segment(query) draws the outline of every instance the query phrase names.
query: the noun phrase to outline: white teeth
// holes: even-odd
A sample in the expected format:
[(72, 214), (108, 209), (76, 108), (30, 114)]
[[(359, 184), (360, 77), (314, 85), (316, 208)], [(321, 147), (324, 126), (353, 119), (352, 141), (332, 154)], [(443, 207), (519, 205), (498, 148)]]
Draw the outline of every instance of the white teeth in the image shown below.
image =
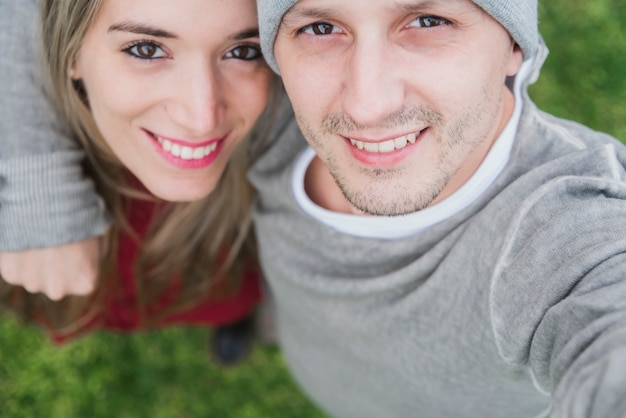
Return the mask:
[(378, 144), (378, 151), (381, 153), (387, 153), (391, 152), (395, 150), (395, 144), (394, 140), (388, 140), (390, 141), (385, 141)]
[(187, 146), (183, 146), (181, 149), (180, 158), (184, 160), (188, 160), (192, 159), (193, 155), (193, 150), (192, 148)]
[(365, 151), (370, 152), (378, 152), (378, 144), (376, 143), (365, 142), (364, 145), (364, 147)]
[(198, 160), (207, 156), (217, 149), (217, 142), (205, 146), (199, 147), (182, 146), (165, 139), (155, 136), (162, 149), (174, 156), (186, 160), (191, 160), (193, 159)]
[(205, 156), (204, 151), (204, 147), (200, 147), (193, 150), (193, 159), (201, 159)]
[(407, 140), (408, 142), (407, 136), (401, 136), (403, 137), (396, 138), (394, 141), (394, 145), (396, 149), (401, 149), (405, 147), (407, 144)]
[(381, 142), (366, 142), (353, 139), (349, 139), (351, 144), (361, 150), (373, 153), (386, 153), (405, 148), (408, 143), (414, 144), (419, 133), (417, 134), (414, 133), (396, 138), (395, 139)]

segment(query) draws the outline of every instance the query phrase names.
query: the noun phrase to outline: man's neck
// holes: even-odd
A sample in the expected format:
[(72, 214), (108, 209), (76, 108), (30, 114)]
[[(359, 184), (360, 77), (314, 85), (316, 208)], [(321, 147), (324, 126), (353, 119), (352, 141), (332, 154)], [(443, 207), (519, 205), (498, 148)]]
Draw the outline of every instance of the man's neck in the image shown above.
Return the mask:
[(352, 206), (346, 198), (325, 165), (316, 155), (311, 162), (306, 172), (304, 184), (305, 191), (312, 202), (325, 209), (335, 212), (351, 214), (363, 214)]

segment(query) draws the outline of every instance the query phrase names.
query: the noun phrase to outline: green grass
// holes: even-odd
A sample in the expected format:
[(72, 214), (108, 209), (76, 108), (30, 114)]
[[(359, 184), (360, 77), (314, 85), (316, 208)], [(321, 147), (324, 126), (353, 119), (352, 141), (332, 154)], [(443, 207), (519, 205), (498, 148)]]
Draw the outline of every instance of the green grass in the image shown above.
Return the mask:
[(540, 5), (540, 29), (550, 50), (550, 54), (542, 71), (540, 79), (530, 90), (532, 97), (542, 108), (559, 116), (576, 120), (598, 130), (609, 133), (624, 141), (626, 140), (626, 31), (623, 26), (626, 21), (626, 3), (622, 0), (541, 0)]
[(0, 417), (20, 418), (43, 417), (127, 418), (148, 417), (160, 418), (181, 417), (235, 417), (239, 418), (274, 417), (324, 417), (303, 397), (290, 379), (277, 349), (257, 346), (246, 365), (222, 370), (212, 364), (206, 348), (207, 330), (199, 328), (171, 328), (159, 331), (128, 335), (97, 333), (64, 346), (53, 346), (38, 329), (22, 327), (11, 319), (4, 318), (0, 325)]
[[(279, 352), (274, 349), (257, 347), (248, 363), (231, 371), (214, 368), (206, 354), (206, 330), (173, 328), (157, 332), (126, 336), (100, 333), (59, 348), (50, 344), (37, 329), (22, 327), (12, 320), (4, 318), (0, 322), (0, 418), (38, 417), (53, 418), (143, 417), (296, 418), (324, 417), (301, 393), (289, 377)], [(541, 28), (551, 52), (540, 79), (531, 89), (531, 94), (541, 107), (560, 116), (579, 121), (626, 140), (626, 35), (622, 25), (626, 20), (626, 3), (622, 0), (543, 0), (540, 8)]]

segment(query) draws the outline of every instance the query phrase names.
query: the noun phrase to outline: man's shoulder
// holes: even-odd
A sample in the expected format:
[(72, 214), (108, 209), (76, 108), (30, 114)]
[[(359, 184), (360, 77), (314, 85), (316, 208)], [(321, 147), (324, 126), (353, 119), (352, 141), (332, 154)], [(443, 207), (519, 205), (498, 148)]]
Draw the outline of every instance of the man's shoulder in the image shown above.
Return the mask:
[(529, 226), (533, 218), (540, 222), (551, 218), (545, 214), (551, 214), (561, 218), (570, 215), (575, 218), (580, 218), (582, 214), (589, 212), (587, 222), (593, 222), (593, 213), (601, 215), (607, 198), (618, 201), (626, 217), (626, 146), (615, 138), (605, 133), (599, 132), (579, 123), (554, 116), (536, 108), (521, 122), (515, 147), (505, 177), (505, 186), (497, 196), (512, 203), (517, 216), (524, 217), (522, 224)]
[(609, 146), (613, 148), (616, 155), (625, 162), (626, 160), (626, 146), (618, 139), (606, 133), (596, 130), (576, 121), (567, 119), (541, 110), (532, 105), (525, 114), (520, 125), (520, 130), (518, 134), (522, 138), (530, 136), (535, 141), (541, 141), (537, 144), (549, 145), (556, 148), (554, 150), (563, 153), (569, 151), (588, 151)]
[(523, 116), (518, 130), (515, 148), (511, 162), (518, 171), (518, 176), (526, 175), (530, 177), (545, 177), (542, 181), (550, 181), (555, 177), (588, 177), (603, 178), (611, 181), (626, 182), (626, 146), (617, 139), (605, 133), (597, 131), (575, 121), (564, 119), (537, 109), (534, 105), (530, 103)]
[[(502, 357), (513, 363), (527, 363), (533, 336), (548, 312), (575, 289), (602, 288), (609, 279), (598, 273), (625, 251), (623, 236), (626, 232), (626, 192), (625, 147), (613, 137), (593, 130), (580, 124), (537, 111), (520, 131), (519, 139), (522, 143), (512, 164), (521, 166), (514, 175), (510, 174), (509, 183), (497, 195), (488, 207), (485, 219), (500, 227), (496, 232), (502, 239), (498, 241), (499, 250), (493, 273), (490, 298), (496, 338)], [(623, 271), (623, 263), (615, 260), (616, 265)]]

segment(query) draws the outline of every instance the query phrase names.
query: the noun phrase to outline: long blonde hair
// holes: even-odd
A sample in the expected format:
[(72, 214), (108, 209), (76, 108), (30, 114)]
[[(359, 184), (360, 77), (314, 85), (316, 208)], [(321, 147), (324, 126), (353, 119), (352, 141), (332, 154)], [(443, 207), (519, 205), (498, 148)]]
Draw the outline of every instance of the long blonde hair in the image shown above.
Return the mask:
[[(250, 158), (250, 138), (246, 138), (234, 153), (214, 191), (204, 199), (194, 202), (170, 203), (152, 221), (148, 236), (142, 245), (135, 266), (135, 277), (138, 298), (144, 314), (156, 305), (177, 275), (181, 278), (181, 288), (175, 302), (160, 316), (192, 306), (200, 299), (223, 296), (224, 292), (236, 289), (246, 271), (257, 267), (255, 243), (251, 231), (250, 207), (255, 193), (245, 177)], [(134, 233), (127, 219), (129, 199), (150, 199), (131, 185), (124, 167), (107, 145), (97, 128), (88, 106), (86, 94), (80, 81), (74, 81), (68, 75), (81, 47), (81, 43), (102, 6), (103, 0), (42, 0), (41, 7), (43, 47), (45, 63), (54, 100), (61, 116), (67, 123), (73, 135), (87, 155), (86, 171), (90, 174), (114, 219), (113, 227), (109, 234), (109, 250), (101, 269), (101, 276), (94, 294), (89, 298), (73, 297), (64, 299), (64, 303), (45, 303), (48, 322), (59, 331), (70, 333), (79, 327), (80, 318), (85, 316), (85, 306), (100, 307), (102, 298), (114, 284), (110, 279), (116, 272), (116, 241), (121, 232)], [(282, 93), (277, 77), (274, 77), (270, 103), (250, 136), (255, 135), (255, 146), (260, 138), (267, 135), (277, 103)], [(159, 320), (145, 316), (146, 325)]]

